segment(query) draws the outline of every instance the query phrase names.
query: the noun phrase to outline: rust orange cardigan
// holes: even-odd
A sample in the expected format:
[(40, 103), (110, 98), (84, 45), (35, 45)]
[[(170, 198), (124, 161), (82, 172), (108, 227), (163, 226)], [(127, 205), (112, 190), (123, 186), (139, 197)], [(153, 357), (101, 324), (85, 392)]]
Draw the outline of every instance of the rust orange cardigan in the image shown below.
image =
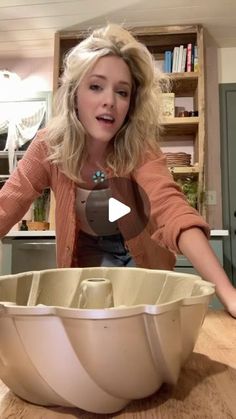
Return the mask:
[[(57, 260), (58, 267), (67, 267), (76, 266), (77, 251), (76, 246), (76, 236), (79, 230), (79, 220), (77, 220), (75, 203), (76, 191), (76, 184), (62, 173), (56, 165), (46, 160), (48, 153), (48, 148), (46, 138), (46, 131), (42, 129), (31, 143), (23, 158), (18, 164), (16, 169), (0, 191), (0, 237), (4, 237), (16, 222), (20, 221), (35, 198), (41, 194), (44, 188), (50, 187), (54, 193), (56, 202), (55, 217), (56, 226)], [(175, 253), (179, 253), (178, 242), (179, 235), (183, 230), (193, 227), (200, 227), (209, 238), (209, 226), (194, 208), (190, 206), (169, 172), (164, 155), (160, 151), (159, 155), (149, 159), (132, 173), (132, 177), (145, 191), (149, 198), (151, 207), (150, 222), (138, 236), (126, 240), (126, 244), (138, 267), (161, 269), (173, 269), (175, 262)], [(125, 234), (122, 230), (122, 225), (120, 225), (121, 233)]]

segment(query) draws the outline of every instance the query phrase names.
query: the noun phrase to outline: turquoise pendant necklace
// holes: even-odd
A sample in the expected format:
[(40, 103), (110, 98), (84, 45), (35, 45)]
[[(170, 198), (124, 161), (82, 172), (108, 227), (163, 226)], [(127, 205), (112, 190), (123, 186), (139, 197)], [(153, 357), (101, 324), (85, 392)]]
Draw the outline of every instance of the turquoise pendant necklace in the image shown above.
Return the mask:
[(104, 172), (100, 170), (96, 170), (92, 175), (92, 179), (94, 183), (101, 183), (105, 181), (106, 179), (105, 173)]

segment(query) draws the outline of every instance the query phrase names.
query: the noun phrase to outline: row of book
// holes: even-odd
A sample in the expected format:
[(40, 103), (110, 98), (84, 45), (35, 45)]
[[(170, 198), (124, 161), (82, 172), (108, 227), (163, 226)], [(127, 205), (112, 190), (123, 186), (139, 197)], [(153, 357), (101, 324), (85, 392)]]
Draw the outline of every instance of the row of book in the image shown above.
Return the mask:
[(197, 45), (190, 43), (186, 45), (187, 46), (182, 45), (174, 47), (173, 51), (169, 50), (165, 51), (164, 58), (164, 72), (168, 73), (189, 72), (193, 72), (191, 71), (198, 72), (198, 49)]

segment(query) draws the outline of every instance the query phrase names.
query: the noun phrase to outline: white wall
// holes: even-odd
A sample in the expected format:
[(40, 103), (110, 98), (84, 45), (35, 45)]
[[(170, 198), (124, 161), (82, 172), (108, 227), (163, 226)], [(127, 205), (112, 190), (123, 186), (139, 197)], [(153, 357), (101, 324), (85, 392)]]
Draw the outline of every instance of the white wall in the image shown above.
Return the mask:
[(235, 47), (233, 48), (219, 48), (218, 51), (218, 77), (219, 83), (236, 83), (236, 49)]
[(25, 95), (29, 96), (31, 92), (36, 91), (52, 91), (53, 87), (53, 57), (37, 58), (13, 59), (1, 59), (1, 69), (6, 69), (6, 70), (14, 72), (18, 74), (24, 84), (25, 91)]

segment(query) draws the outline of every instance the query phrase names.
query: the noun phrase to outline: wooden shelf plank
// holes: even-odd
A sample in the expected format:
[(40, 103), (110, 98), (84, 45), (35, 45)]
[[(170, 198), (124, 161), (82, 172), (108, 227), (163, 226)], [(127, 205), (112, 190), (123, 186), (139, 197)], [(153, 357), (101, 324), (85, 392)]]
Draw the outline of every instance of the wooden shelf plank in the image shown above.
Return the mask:
[(199, 166), (197, 165), (193, 166), (185, 166), (173, 167), (169, 166), (170, 171), (175, 174), (195, 174), (199, 173)]
[(162, 124), (167, 125), (185, 125), (198, 124), (199, 120), (199, 117), (167, 117), (162, 119)]
[(191, 72), (185, 72), (169, 73), (169, 75), (170, 77), (176, 80), (180, 79), (181, 81), (182, 79), (189, 80), (193, 80), (198, 79), (199, 73), (197, 72), (193, 72), (193, 71)]
[(162, 121), (162, 125), (164, 128), (163, 136), (168, 135), (188, 135), (197, 133), (199, 121), (199, 117), (173, 117), (175, 118), (167, 117), (169, 118), (164, 118)]

